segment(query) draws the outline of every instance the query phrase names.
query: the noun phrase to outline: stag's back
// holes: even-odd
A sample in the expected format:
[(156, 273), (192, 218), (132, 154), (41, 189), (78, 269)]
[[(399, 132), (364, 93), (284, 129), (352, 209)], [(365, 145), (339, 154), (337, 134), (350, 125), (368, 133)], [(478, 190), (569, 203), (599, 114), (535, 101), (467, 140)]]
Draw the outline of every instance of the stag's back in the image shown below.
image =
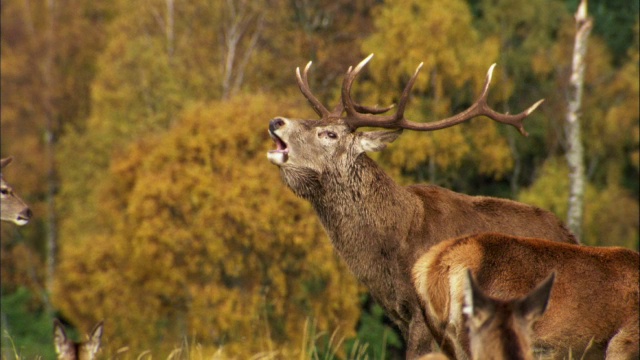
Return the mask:
[(493, 232), (525, 237), (535, 237), (560, 242), (578, 244), (577, 239), (560, 220), (552, 213), (534, 206), (506, 199), (483, 196), (473, 196), (455, 192), (435, 185), (412, 185), (405, 188), (420, 200), (424, 212), (423, 217), (425, 221), (423, 228), (425, 232), (430, 232), (421, 237), (435, 240), (434, 243), (466, 235)]

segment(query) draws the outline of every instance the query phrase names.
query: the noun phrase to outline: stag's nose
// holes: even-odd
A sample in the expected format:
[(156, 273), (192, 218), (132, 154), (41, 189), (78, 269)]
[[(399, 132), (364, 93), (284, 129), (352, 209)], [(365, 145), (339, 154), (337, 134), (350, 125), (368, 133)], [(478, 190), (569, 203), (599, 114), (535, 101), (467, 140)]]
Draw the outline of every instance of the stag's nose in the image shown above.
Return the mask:
[(280, 117), (275, 117), (277, 118), (272, 119), (269, 124), (269, 128), (270, 132), (274, 132), (275, 131), (286, 124), (284, 119)]

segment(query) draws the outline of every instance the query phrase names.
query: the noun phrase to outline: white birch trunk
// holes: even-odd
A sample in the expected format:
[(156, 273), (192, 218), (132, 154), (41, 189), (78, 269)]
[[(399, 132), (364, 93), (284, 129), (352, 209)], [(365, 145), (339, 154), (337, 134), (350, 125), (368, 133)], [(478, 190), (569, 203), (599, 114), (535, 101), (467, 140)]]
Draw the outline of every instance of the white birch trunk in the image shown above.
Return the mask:
[(570, 77), (568, 107), (566, 119), (567, 150), (566, 157), (568, 164), (570, 186), (568, 204), (567, 225), (580, 241), (582, 237), (583, 213), (583, 205), (585, 182), (584, 152), (580, 130), (580, 114), (582, 103), (586, 49), (588, 37), (592, 28), (592, 19), (587, 16), (587, 0), (582, 0), (575, 15), (577, 29), (576, 34), (572, 62), (572, 72)]

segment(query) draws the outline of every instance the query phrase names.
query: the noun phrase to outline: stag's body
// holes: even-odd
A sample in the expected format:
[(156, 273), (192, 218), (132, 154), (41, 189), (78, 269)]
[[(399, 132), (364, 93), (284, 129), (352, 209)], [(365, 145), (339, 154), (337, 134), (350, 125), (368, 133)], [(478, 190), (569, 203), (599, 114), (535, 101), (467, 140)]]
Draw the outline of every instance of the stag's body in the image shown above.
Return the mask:
[(54, 319), (54, 344), (58, 360), (94, 360), (101, 344), (101, 339), (103, 331), (103, 323), (99, 322), (88, 337), (87, 341), (83, 342), (75, 342), (68, 338), (63, 325), (56, 319)]
[[(511, 234), (542, 237), (557, 241), (577, 241), (554, 215), (541, 209), (507, 200), (463, 195), (436, 186), (420, 185), (404, 187), (397, 184), (364, 152), (381, 150), (400, 135), (400, 131), (381, 131), (355, 132), (356, 127), (363, 126), (416, 129), (415, 124), (407, 122), (402, 116), (392, 119), (384, 124), (363, 122), (355, 108), (366, 113), (364, 119), (382, 111), (353, 104), (348, 95), (353, 79), (364, 63), (349, 71), (343, 87), (343, 103), (333, 112), (328, 112), (310, 93), (306, 79), (307, 66), (303, 77), (298, 73), (299, 87), (323, 119), (319, 120), (295, 120), (276, 118), (270, 122), (269, 130), (278, 148), (268, 154), (270, 161), (279, 166), (283, 180), (297, 195), (309, 201), (318, 215), (336, 250), (356, 277), (368, 287), (372, 295), (397, 325), (407, 343), (407, 357), (411, 358), (427, 353), (431, 348), (431, 334), (424, 319), (419, 301), (411, 280), (411, 269), (418, 256), (443, 240), (472, 233), (493, 231)], [(502, 120), (523, 130), (520, 122), (535, 106), (522, 114), (506, 117)], [(448, 120), (427, 124), (438, 128), (451, 126), (462, 121), (458, 116)], [(398, 113), (403, 111), (415, 73), (400, 101)], [(489, 73), (484, 95), (490, 79)], [(348, 113), (342, 117), (343, 109)]]
[[(10, 185), (6, 183), (2, 177), (2, 173), (0, 172), (0, 212), (1, 220), (14, 223), (20, 226), (27, 224), (32, 215), (31, 210), (18, 195), (14, 193)], [(5, 168), (12, 160), (11, 156), (0, 160), (0, 171)]]
[(427, 318), (438, 329), (448, 346), (455, 348), (457, 359), (466, 359), (469, 353), (469, 340), (464, 328), (464, 321), (461, 309), (464, 300), (463, 287), (466, 268), (471, 269), (481, 286), (488, 295), (500, 298), (511, 298), (523, 296), (553, 270), (557, 275), (546, 314), (534, 325), (531, 337), (536, 355), (554, 359), (569, 358), (570, 353), (580, 358), (585, 354), (585, 358), (608, 359), (636, 359), (638, 355), (638, 288), (640, 257), (637, 252), (621, 248), (606, 248), (586, 247), (531, 238), (521, 238), (500, 234), (482, 234), (445, 241), (433, 247), (419, 259), (414, 268), (415, 285), (424, 305)]

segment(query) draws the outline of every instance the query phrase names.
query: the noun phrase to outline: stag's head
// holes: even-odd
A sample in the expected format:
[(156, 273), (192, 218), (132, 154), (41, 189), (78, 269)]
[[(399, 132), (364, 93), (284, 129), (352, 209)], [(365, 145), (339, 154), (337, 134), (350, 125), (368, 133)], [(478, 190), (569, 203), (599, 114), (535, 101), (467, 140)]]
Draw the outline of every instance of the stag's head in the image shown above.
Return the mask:
[(2, 177), (1, 170), (5, 168), (13, 159), (9, 156), (8, 158), (0, 159), (0, 210), (1, 220), (4, 221), (12, 222), (20, 226), (27, 224), (32, 216), (32, 213), (30, 209), (18, 195), (14, 193), (11, 187), (6, 183)]
[[(486, 99), (494, 65), (489, 69), (482, 94), (478, 100), (466, 110), (452, 117), (428, 123), (421, 123), (410, 121), (403, 116), (412, 87), (422, 66), (420, 64), (406, 86), (399, 100), (397, 107), (392, 105), (384, 108), (370, 107), (357, 104), (351, 97), (351, 88), (354, 80), (373, 55), (372, 53), (354, 68), (350, 67), (343, 80), (341, 102), (330, 112), (311, 92), (308, 81), (309, 62), (301, 74), (300, 68), (295, 69), (300, 90), (321, 118), (317, 120), (295, 120), (279, 117), (272, 119), (269, 125), (269, 132), (276, 145), (276, 149), (268, 152), (268, 160), (281, 168), (284, 179), (295, 192), (299, 186), (307, 187), (327, 171), (349, 173), (359, 156), (365, 152), (380, 151), (399, 136), (403, 129), (421, 131), (431, 131), (446, 128), (466, 121), (476, 116), (483, 115), (515, 127), (526, 136), (522, 122), (542, 101), (542, 99), (522, 113), (516, 115), (500, 114), (488, 107)], [(383, 128), (388, 130), (357, 131), (363, 127)], [(395, 114), (383, 114), (396, 107)]]

